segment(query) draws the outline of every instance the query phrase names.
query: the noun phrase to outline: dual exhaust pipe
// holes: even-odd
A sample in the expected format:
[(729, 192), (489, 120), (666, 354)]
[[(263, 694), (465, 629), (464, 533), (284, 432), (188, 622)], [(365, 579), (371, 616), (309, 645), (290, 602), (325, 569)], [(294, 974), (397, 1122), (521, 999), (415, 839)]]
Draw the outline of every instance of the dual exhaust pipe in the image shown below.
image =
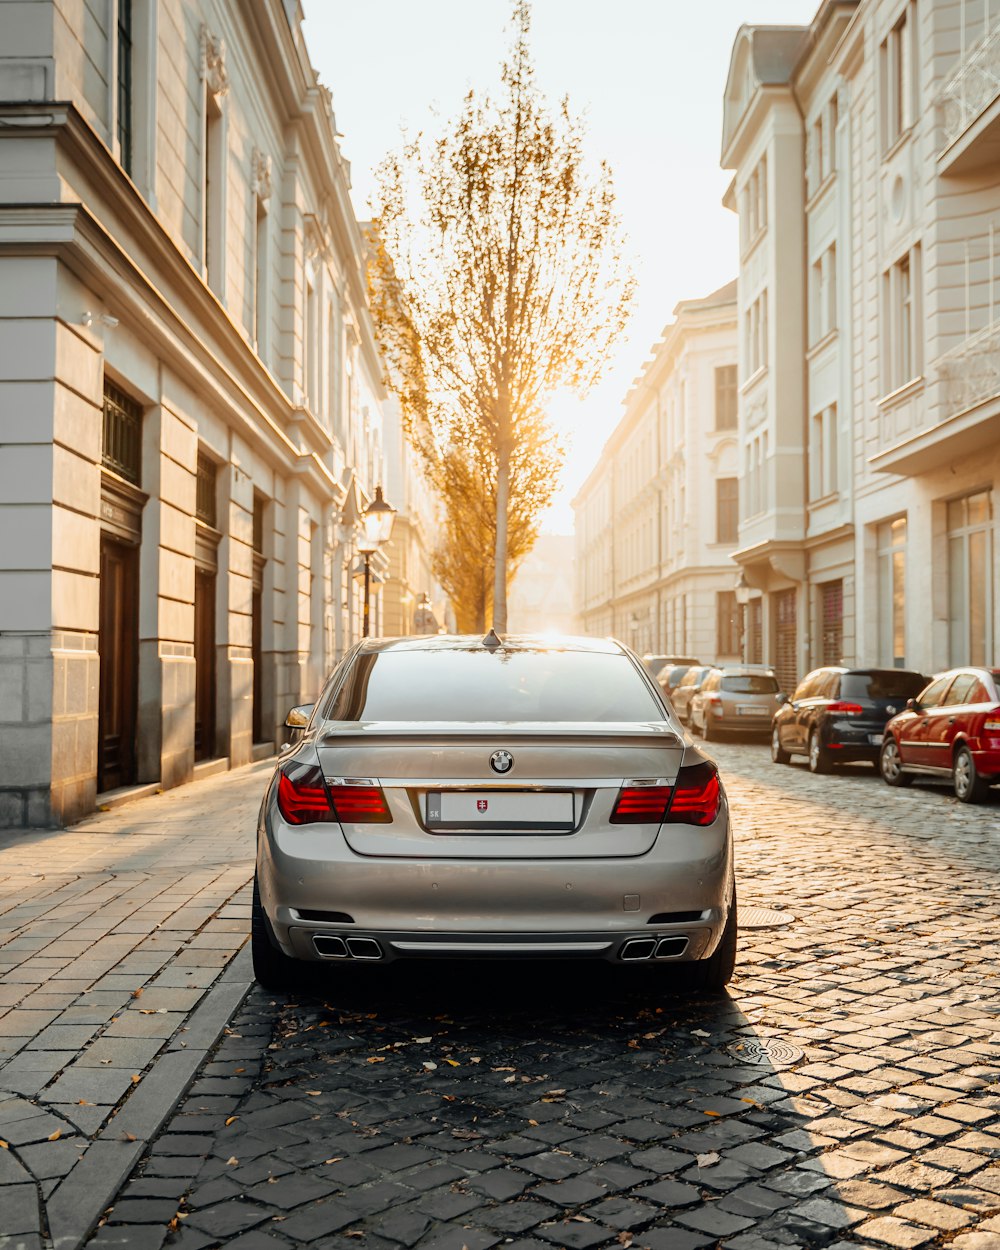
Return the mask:
[(677, 957), (687, 949), (688, 937), (678, 935), (659, 939), (654, 938), (630, 939), (624, 943), (619, 953), (619, 957), (622, 961), (635, 962), (658, 958)]
[(372, 938), (362, 937), (349, 937), (345, 939), (335, 935), (316, 934), (313, 938), (314, 949), (322, 958), (349, 959), (364, 961), (378, 961), (385, 957), (379, 942)]

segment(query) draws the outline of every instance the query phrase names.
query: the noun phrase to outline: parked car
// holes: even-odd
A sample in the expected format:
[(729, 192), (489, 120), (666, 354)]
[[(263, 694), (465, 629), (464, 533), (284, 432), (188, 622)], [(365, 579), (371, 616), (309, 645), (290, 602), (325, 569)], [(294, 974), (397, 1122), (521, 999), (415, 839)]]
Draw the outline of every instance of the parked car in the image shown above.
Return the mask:
[(967, 804), (983, 801), (991, 785), (1000, 783), (1000, 668), (956, 668), (938, 676), (887, 723), (880, 753), (880, 771), (884, 780), (891, 786), (906, 786), (916, 777), (951, 780), (956, 797)]
[(668, 696), (680, 720), (686, 724), (690, 724), (690, 702), (696, 692), (707, 675), (714, 670), (714, 666), (708, 665), (697, 665), (688, 667), (679, 681)]
[(657, 655), (647, 654), (642, 657), (643, 662), (647, 669), (654, 678), (658, 678), (666, 667), (682, 666), (685, 668), (691, 665), (696, 665), (702, 662), (696, 658), (671, 655)]
[(725, 733), (758, 731), (767, 734), (770, 730), (772, 718), (780, 706), (780, 687), (773, 670), (764, 666), (750, 665), (728, 665), (710, 671), (691, 697), (689, 708), (689, 723), (708, 741)]
[(658, 682), (662, 691), (667, 698), (671, 699), (674, 691), (685, 674), (692, 667), (705, 667), (702, 661), (695, 659), (686, 659), (682, 657), (661, 669), (657, 677)]
[(492, 631), (484, 638), (447, 635), (365, 640), (352, 648), (331, 675), (315, 705), (291, 710), (287, 723), (304, 730), (301, 740), (279, 759), (260, 810), (251, 939), (255, 976), (268, 989), (282, 989), (304, 961), (339, 967), (417, 958), (581, 958), (620, 962), (685, 963), (697, 989), (720, 990), (731, 977), (736, 950), (737, 910), (728, 806), (715, 764), (686, 742), (676, 718), (635, 655), (613, 640), (498, 638)]
[(810, 770), (816, 773), (826, 773), (837, 763), (868, 760), (877, 768), (886, 722), (926, 685), (927, 677), (911, 670), (866, 668), (852, 669), (832, 665), (812, 671), (801, 682), (790, 699), (785, 698), (773, 719), (771, 729), (771, 755), (774, 763), (787, 764), (792, 755), (807, 755)]

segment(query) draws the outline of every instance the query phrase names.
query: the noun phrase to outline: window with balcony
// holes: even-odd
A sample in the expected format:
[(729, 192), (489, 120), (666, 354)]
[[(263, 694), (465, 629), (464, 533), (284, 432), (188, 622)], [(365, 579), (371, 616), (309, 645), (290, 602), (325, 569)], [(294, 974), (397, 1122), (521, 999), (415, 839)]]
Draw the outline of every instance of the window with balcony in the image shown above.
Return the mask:
[(982, 491), (947, 503), (949, 617), (949, 653), (951, 665), (985, 665), (993, 662), (992, 533), (992, 509), (989, 491)]
[(902, 517), (878, 525), (877, 532), (878, 633), (878, 661), (884, 667), (906, 667), (905, 595), (906, 581), (907, 519)]
[(832, 243), (810, 266), (809, 281), (809, 342), (811, 346), (821, 341), (837, 327), (836, 243)]
[(914, 2), (910, 0), (881, 44), (879, 66), (883, 152), (889, 151), (910, 128), (916, 115), (916, 91), (915, 60), (913, 52), (914, 26), (913, 14)]
[(716, 479), (716, 543), (734, 545), (738, 537), (738, 479), (734, 477)]
[(715, 369), (715, 430), (733, 429), (737, 427), (738, 404), (737, 399), (737, 365), (727, 365)]
[(809, 470), (810, 500), (816, 500), (837, 494), (840, 488), (839, 473), (839, 443), (840, 437), (837, 406), (834, 402), (813, 415), (811, 421), (809, 455)]
[(889, 393), (906, 385), (921, 375), (923, 364), (921, 310), (922, 297), (921, 278), (921, 251), (919, 243), (905, 253), (883, 274), (882, 306), (883, 392)]

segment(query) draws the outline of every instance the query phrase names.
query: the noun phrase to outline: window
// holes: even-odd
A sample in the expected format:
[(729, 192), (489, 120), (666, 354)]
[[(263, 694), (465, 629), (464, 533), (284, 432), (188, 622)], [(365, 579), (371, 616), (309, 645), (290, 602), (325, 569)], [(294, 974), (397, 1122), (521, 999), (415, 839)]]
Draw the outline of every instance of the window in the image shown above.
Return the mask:
[(940, 706), (943, 701), (953, 677), (949, 674), (932, 682), (918, 697), (921, 708), (928, 708)]
[(716, 502), (717, 508), (716, 543), (736, 544), (738, 536), (738, 480), (734, 478), (718, 478), (716, 482)]
[(906, 662), (905, 590), (907, 527), (906, 517), (880, 524), (877, 531), (878, 631), (878, 659), (882, 665), (903, 668)]
[(766, 509), (767, 503), (766, 470), (768, 432), (764, 429), (748, 440), (745, 451), (746, 487), (746, 517), (753, 517)]
[(745, 312), (745, 355), (748, 377), (767, 365), (768, 352), (767, 291), (763, 290)]
[(947, 506), (949, 590), (949, 651), (951, 664), (985, 665), (992, 657), (993, 648), (992, 553), (992, 512), (989, 491), (983, 491), (951, 502)]
[(915, 105), (916, 85), (914, 73), (912, 44), (913, 38), (912, 3), (905, 8), (881, 46), (880, 55), (881, 110), (883, 134), (883, 150), (888, 151), (912, 125), (916, 110)]
[(824, 665), (838, 664), (842, 661), (843, 649), (843, 582), (839, 579), (820, 585), (821, 637), (822, 643), (821, 658)]
[(203, 453), (199, 453), (197, 463), (196, 492), (196, 504), (195, 513), (198, 520), (213, 528), (217, 528), (216, 489), (217, 470), (215, 463)]
[(737, 365), (727, 365), (715, 369), (715, 430), (733, 429), (737, 428)]
[(728, 692), (740, 694), (769, 694), (778, 693), (779, 687), (776, 678), (772, 676), (751, 674), (727, 676), (721, 681), (722, 688)]
[(132, 0), (119, 0), (117, 20), (117, 127), (119, 146), (119, 158), (122, 166), (131, 176), (133, 164), (133, 59)]
[(117, 386), (106, 379), (104, 387), (102, 464), (136, 486), (140, 485), (141, 453), (141, 430), (142, 406)]
[(749, 247), (766, 228), (768, 219), (767, 174), (767, 158), (765, 154), (760, 160), (751, 173), (744, 192), (744, 248)]
[(811, 346), (823, 339), (837, 327), (836, 243), (832, 243), (811, 265), (809, 277), (809, 340)]
[(839, 490), (839, 429), (836, 403), (832, 404), (812, 416), (811, 426), (809, 470), (810, 500), (817, 500), (836, 494)]
[(888, 393), (908, 384), (922, 373), (921, 284), (921, 248), (916, 244), (883, 274), (883, 354), (884, 390)]
[(222, 279), (225, 181), (225, 148), (222, 110), (216, 95), (205, 85), (205, 123), (203, 157), (203, 237), (202, 242), (206, 281), (218, 295), (223, 291)]
[(255, 194), (254, 199), (255, 209), (254, 232), (254, 271), (253, 330), (257, 353), (262, 358), (266, 358), (267, 350), (268, 274), (269, 255), (267, 222), (268, 218), (266, 202), (260, 194)]
[(734, 591), (717, 592), (716, 598), (717, 620), (716, 637), (717, 641), (716, 650), (717, 656), (739, 655), (738, 607)]

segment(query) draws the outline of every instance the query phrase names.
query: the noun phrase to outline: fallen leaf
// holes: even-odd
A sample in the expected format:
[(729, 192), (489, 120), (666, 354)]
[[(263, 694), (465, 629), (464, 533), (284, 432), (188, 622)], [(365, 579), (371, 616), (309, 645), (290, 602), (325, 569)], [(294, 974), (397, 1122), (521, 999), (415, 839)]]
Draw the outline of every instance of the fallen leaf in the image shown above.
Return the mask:
[(424, 1061), (422, 1065), (425, 1070), (436, 1070), (438, 1065), (432, 1061)]
[(626, 1249), (632, 1245), (633, 1239), (633, 1234), (624, 1230), (618, 1234), (617, 1241)]
[(246, 1071), (245, 1067), (238, 1067), (234, 1069), (234, 1074), (241, 1074)]
[(533, 1119), (529, 1119), (528, 1123), (529, 1123), (530, 1126), (538, 1126), (538, 1122), (537, 1121)]
[(578, 1215), (571, 1216), (570, 1219), (577, 1222), (582, 1222), (586, 1223), (593, 1222), (590, 1218), (582, 1215), (576, 1214)]
[(83, 1106), (93, 1106), (94, 1104), (90, 1102), (85, 1099), (79, 1099), (76, 1105)]
[(144, 991), (143, 986), (131, 992), (131, 998), (137, 999), (141, 997)]
[(695, 1029), (691, 1031), (693, 1036), (704, 1038), (708, 1038), (712, 1035), (708, 1032), (700, 1029)]
[(126, 1132), (123, 1134), (124, 1140), (131, 1142), (135, 1142), (137, 1139), (136, 1135), (129, 1132)]
[(333, 1164), (337, 1162), (342, 1161), (343, 1156), (338, 1156), (323, 1160), (324, 1164)]
[(131, 1079), (131, 1084), (136, 1085), (140, 1082), (141, 1078), (140, 1074), (132, 1074)]
[(722, 1114), (715, 1111), (709, 1110), (704, 1110), (703, 1113), (707, 1116), (718, 1118)]
[(57, 1129), (52, 1134), (48, 1136), (47, 1141), (54, 1141), (58, 1140), (61, 1136), (61, 1130)]
[(425, 1037), (418, 1037), (413, 1039), (413, 1042), (423, 1044), (429, 1043), (432, 1041), (432, 1037), (429, 1036)]
[(371, 1056), (366, 1059), (369, 1064), (381, 1063), (385, 1063), (385, 1058), (382, 1056)]
[(503, 1083), (513, 1083), (517, 1080), (515, 1074), (507, 1077), (503, 1078)]
[(451, 1066), (456, 1067), (461, 1066), (459, 1062), (452, 1059), (446, 1059), (445, 1062)]
[(317, 1090), (307, 1090), (306, 1092), (308, 1096), (315, 1097), (320, 1097), (323, 1091)]
[(713, 1165), (720, 1161), (720, 1155), (716, 1152), (710, 1152), (696, 1156), (696, 1162), (698, 1167), (705, 1167)]
[(239, 1164), (239, 1160), (236, 1156), (231, 1156), (226, 1162), (226, 1166), (235, 1166)]
[(240, 1118), (238, 1115), (233, 1115), (226, 1118), (225, 1123), (225, 1127), (230, 1125)]
[(9, 1150), (9, 1143), (1, 1138), (0, 1140), (0, 1148), (5, 1150)]

